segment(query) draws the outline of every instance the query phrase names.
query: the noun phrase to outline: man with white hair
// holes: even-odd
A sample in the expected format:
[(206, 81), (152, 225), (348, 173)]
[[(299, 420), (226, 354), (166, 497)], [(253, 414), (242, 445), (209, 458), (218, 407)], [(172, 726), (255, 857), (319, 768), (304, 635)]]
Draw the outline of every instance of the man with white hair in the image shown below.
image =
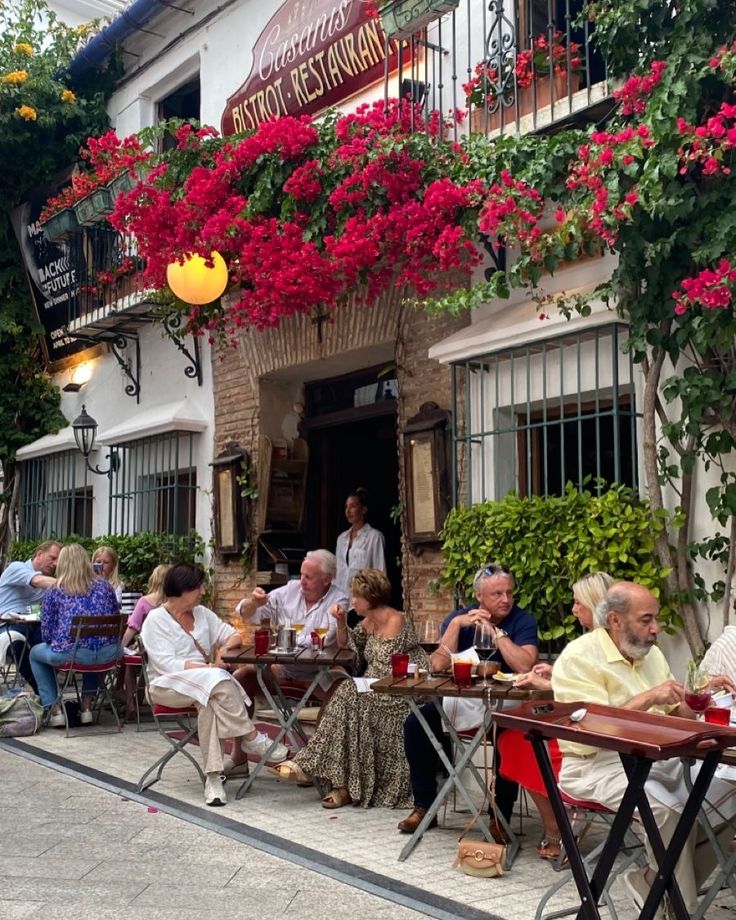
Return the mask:
[[(306, 646), (311, 645), (311, 633), (317, 628), (327, 628), (328, 632), (325, 638), (325, 645), (334, 644), (336, 636), (336, 622), (329, 612), (337, 604), (347, 610), (349, 602), (343, 591), (335, 585), (336, 559), (334, 554), (324, 548), (307, 552), (301, 566), (299, 580), (290, 581), (285, 585), (266, 593), (263, 588), (256, 587), (248, 598), (244, 598), (236, 607), (236, 612), (244, 619), (258, 624), (262, 619), (269, 619), (274, 629), (280, 626), (299, 627), (296, 644)], [(298, 685), (308, 686), (305, 668), (271, 665), (271, 671), (281, 680), (286, 679)], [(254, 665), (247, 665), (235, 672), (235, 676), (252, 699), (259, 691)], [(329, 678), (323, 681), (322, 692), (328, 689), (332, 682)]]
[[(568, 644), (554, 665), (552, 683), (555, 699), (563, 702), (580, 701), (610, 705), (622, 709), (696, 717), (684, 701), (684, 687), (673, 676), (663, 654), (657, 646), (659, 602), (646, 587), (632, 582), (617, 582), (611, 586), (594, 614), (597, 628)], [(600, 803), (615, 812), (618, 808), (629, 783), (618, 753), (560, 740), (563, 759), (558, 785), (568, 794), (578, 799)], [(656, 822), (666, 847), (673, 834), (688, 794), (679, 759), (654, 763), (645, 787)], [(715, 853), (706, 838), (701, 840), (696, 829), (690, 835), (677, 864), (675, 876), (689, 913), (696, 911), (699, 885), (706, 879), (716, 864)], [(650, 865), (644, 869), (635, 868), (624, 874), (623, 881), (640, 910), (656, 875), (656, 862), (646, 840)], [(709, 799), (715, 802), (732, 796), (732, 786), (714, 779), (709, 790)], [(656, 917), (665, 916), (666, 908), (660, 907)], [(730, 801), (719, 806), (729, 812)], [(724, 829), (724, 846), (729, 832)]]

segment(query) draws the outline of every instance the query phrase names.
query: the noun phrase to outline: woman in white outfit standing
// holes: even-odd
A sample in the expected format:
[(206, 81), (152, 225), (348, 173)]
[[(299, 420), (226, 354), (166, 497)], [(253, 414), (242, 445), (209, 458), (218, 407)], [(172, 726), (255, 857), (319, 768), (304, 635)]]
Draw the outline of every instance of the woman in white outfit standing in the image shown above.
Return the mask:
[[(165, 602), (149, 613), (141, 629), (141, 638), (147, 653), (152, 703), (172, 707), (196, 706), (198, 713), (198, 734), (206, 778), (204, 791), (205, 803), (212, 806), (226, 805), (226, 798), (221, 773), (247, 774), (247, 754), (263, 755), (271, 746), (271, 739), (256, 730), (247, 712), (248, 697), (229, 672), (221, 657), (224, 651), (234, 649), (242, 645), (238, 633), (209, 609), (199, 603), (204, 593), (204, 572), (198, 565), (178, 564), (171, 568), (164, 581)], [(235, 738), (232, 757), (223, 757), (221, 739)], [(284, 760), (288, 754), (287, 748), (279, 743), (272, 754), (272, 762)]]
[(351, 527), (338, 536), (336, 548), (337, 568), (335, 583), (349, 598), (351, 578), (364, 568), (374, 568), (386, 573), (384, 538), (382, 533), (367, 523), (367, 493), (365, 489), (357, 488), (347, 496), (345, 507), (345, 516)]

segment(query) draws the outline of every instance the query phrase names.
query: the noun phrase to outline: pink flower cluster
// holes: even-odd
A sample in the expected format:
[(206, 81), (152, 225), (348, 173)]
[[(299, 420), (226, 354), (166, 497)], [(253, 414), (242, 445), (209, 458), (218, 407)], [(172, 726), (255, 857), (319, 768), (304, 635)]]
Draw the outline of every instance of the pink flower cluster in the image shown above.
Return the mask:
[(663, 74), (667, 67), (667, 62), (654, 60), (648, 73), (640, 76), (636, 75), (630, 77), (619, 90), (614, 91), (614, 99), (621, 104), (621, 111), (624, 116), (636, 114), (641, 114), (645, 111), (649, 97), (656, 86), (661, 82)]
[(697, 275), (691, 278), (683, 280), (680, 285), (681, 290), (674, 293), (672, 297), (676, 300), (675, 313), (679, 315), (685, 314), (688, 309), (699, 307), (711, 310), (729, 308), (733, 301), (733, 288), (736, 281), (736, 268), (732, 267), (728, 259), (723, 258), (715, 269), (704, 269)]
[(727, 175), (731, 174), (731, 167), (724, 162), (725, 155), (736, 147), (736, 105), (722, 103), (718, 112), (707, 119), (704, 124), (696, 126), (690, 124), (682, 118), (678, 118), (677, 127), (685, 142), (678, 150), (678, 156), (680, 163), (679, 173), (685, 175), (694, 163), (702, 167), (702, 174), (706, 176), (719, 174)]
[(533, 39), (531, 48), (518, 53), (516, 57), (515, 70), (517, 85), (522, 88), (530, 87), (535, 79), (552, 74), (566, 76), (569, 70), (573, 73), (582, 71), (584, 63), (580, 54), (581, 44), (571, 41), (567, 43), (565, 33), (557, 29), (553, 34), (551, 43), (545, 32)]
[[(230, 333), (239, 326), (254, 325), (260, 328), (278, 325), (282, 318), (320, 308), (335, 309), (350, 292), (361, 289), (369, 301), (393, 286), (405, 286), (419, 297), (450, 286), (449, 273), (466, 272), (481, 259), (472, 240), (472, 209), (479, 207), (486, 185), (479, 180), (460, 185), (445, 176), (455, 157), (452, 145), (440, 139), (445, 127), (440, 117), (425, 123), (419, 111), (404, 101), (381, 101), (317, 126), (307, 117), (287, 117), (261, 124), (253, 135), (219, 142), (208, 156), (206, 143), (181, 188), (171, 180), (169, 163), (159, 164), (135, 190), (120, 196), (112, 221), (117, 228), (135, 233), (148, 284), (163, 288), (167, 265), (185, 253), (219, 251), (227, 263), (233, 292), (225, 309), (217, 305), (191, 309), (190, 328)], [(427, 147), (417, 130), (437, 136), (437, 158), (445, 158), (443, 167), (425, 162)], [(190, 134), (181, 138), (184, 156), (199, 139)]]
[(510, 238), (525, 247), (533, 247), (541, 235), (539, 223), (544, 207), (544, 200), (540, 193), (521, 180), (517, 180), (506, 170), (502, 170), (499, 177), (501, 183), (494, 183), (490, 188), (481, 208), (478, 225), (480, 231), (490, 237), (494, 238), (499, 237)]
[(578, 150), (579, 162), (573, 164), (566, 182), (567, 188), (580, 196), (576, 211), (585, 230), (594, 234), (607, 244), (612, 245), (617, 241), (619, 225), (631, 219), (632, 209), (639, 199), (635, 184), (622, 193), (613, 194), (606, 180), (612, 171), (633, 166), (654, 143), (648, 125), (641, 123), (636, 128), (629, 126), (616, 133), (596, 132), (591, 135), (591, 143), (582, 145)]

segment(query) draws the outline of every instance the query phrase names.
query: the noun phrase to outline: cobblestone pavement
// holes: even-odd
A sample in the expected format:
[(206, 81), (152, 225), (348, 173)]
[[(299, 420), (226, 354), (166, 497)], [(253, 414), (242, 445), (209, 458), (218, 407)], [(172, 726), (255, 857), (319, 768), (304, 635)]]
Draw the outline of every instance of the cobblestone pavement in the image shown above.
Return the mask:
[[(534, 816), (522, 820), (522, 848), (510, 872), (498, 879), (473, 879), (451, 867), (459, 832), (469, 816), (448, 807), (438, 829), (429, 832), (405, 863), (397, 858), (405, 838), (396, 831), (396, 823), (406, 812), (346, 807), (332, 812), (321, 808), (315, 788), (298, 788), (264, 772), (243, 799), (235, 801), (236, 781), (228, 782), (230, 801), (225, 808), (213, 809), (203, 806), (201, 786), (193, 769), (181, 755), (174, 758), (158, 784), (140, 797), (133, 789), (144, 769), (164, 751), (164, 742), (156, 733), (127, 727), (121, 734), (92, 734), (96, 729), (78, 729), (72, 738), (49, 728), (31, 738), (0, 742), (0, 806), (4, 815), (0, 867), (0, 919), (73, 917), (77, 920), (213, 920), (231, 909), (238, 918), (295, 916), (300, 920), (369, 918), (407, 920), (425, 915), (441, 918), (533, 920), (540, 899), (550, 886), (565, 877), (536, 856), (535, 844), (541, 833)], [(633, 920), (636, 913), (619, 881), (610, 889), (620, 920)], [(708, 913), (709, 920), (734, 920), (734, 899), (724, 892)], [(578, 904), (572, 884), (567, 884), (549, 905), (554, 909)]]

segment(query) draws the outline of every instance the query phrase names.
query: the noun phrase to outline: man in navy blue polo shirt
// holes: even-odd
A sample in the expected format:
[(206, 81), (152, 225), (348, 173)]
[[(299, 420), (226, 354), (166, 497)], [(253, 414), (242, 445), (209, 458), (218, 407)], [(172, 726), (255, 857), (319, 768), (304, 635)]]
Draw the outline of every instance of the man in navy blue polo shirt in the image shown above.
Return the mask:
[[(490, 660), (499, 662), (503, 671), (526, 674), (538, 661), (538, 641), (536, 621), (531, 614), (514, 604), (515, 579), (507, 567), (498, 565), (489, 565), (477, 572), (473, 584), (478, 604), (451, 613), (443, 622), (441, 643), (430, 659), (432, 671), (443, 671), (450, 667), (451, 655), (473, 647), (475, 626), (482, 621), (491, 624), (497, 650)], [(436, 797), (439, 758), (416, 716), (410, 714), (405, 723), (405, 751), (409, 765), (415, 809), (397, 826), (402, 832), (413, 833)], [(497, 808), (509, 822), (518, 791), (518, 785), (500, 776), (497, 759), (495, 790)], [(467, 700), (471, 711), (462, 714), (466, 724), (460, 725), (453, 719), (454, 727), (465, 729), (481, 723), (483, 701)], [(442, 734), (442, 719), (433, 703), (427, 703), (420, 709), (437, 738)]]

